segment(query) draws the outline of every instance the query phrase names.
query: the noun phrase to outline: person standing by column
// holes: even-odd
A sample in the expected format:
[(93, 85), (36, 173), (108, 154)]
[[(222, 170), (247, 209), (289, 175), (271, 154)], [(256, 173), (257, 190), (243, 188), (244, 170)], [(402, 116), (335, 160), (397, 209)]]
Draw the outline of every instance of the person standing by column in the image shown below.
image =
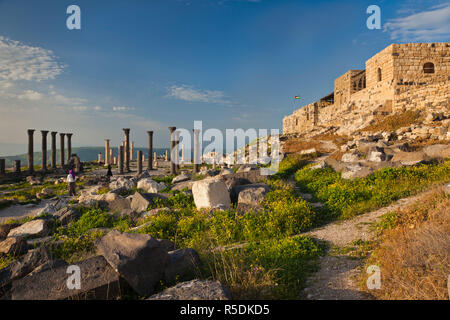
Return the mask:
[(68, 188), (69, 196), (74, 196), (76, 195), (75, 188), (75, 175), (73, 171), (74, 170), (69, 170), (69, 173), (67, 177)]

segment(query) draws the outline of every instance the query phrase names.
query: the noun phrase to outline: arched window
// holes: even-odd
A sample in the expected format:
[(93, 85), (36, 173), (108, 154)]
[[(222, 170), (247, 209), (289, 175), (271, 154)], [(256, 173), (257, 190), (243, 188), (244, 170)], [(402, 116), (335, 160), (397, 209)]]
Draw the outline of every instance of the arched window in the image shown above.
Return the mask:
[(381, 68), (378, 68), (377, 73), (377, 81), (382, 81), (382, 72)]
[(434, 69), (434, 64), (430, 62), (428, 62), (423, 65), (423, 71), (424, 73), (428, 73), (431, 74), (435, 72)]

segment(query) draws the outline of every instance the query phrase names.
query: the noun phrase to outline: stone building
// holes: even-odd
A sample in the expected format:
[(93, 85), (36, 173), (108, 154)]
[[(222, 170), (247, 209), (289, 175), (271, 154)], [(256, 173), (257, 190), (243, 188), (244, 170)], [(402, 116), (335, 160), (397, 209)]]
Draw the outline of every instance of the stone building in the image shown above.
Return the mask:
[(335, 80), (333, 92), (315, 102), (302, 107), (283, 119), (283, 133), (305, 133), (315, 128), (335, 126), (340, 128), (340, 133), (345, 134), (363, 127), (367, 125), (376, 118), (413, 109), (427, 109), (448, 114), (450, 107), (449, 89), (450, 71), (450, 43), (424, 43), (392, 44), (366, 61), (366, 70), (350, 70)]

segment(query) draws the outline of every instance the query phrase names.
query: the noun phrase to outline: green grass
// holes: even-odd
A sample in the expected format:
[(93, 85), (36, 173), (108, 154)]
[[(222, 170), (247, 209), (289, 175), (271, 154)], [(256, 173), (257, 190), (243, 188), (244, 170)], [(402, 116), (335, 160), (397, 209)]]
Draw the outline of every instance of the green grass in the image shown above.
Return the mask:
[(313, 194), (315, 199), (325, 204), (325, 208), (322, 213), (329, 219), (344, 218), (349, 218), (362, 213), (387, 205), (397, 200), (417, 193), (434, 184), (446, 182), (450, 181), (450, 160), (443, 163), (431, 164), (423, 164), (418, 166), (394, 168), (384, 168), (364, 178), (360, 178), (353, 180), (342, 179), (340, 173), (334, 171), (330, 168), (318, 169), (312, 170), (305, 168), (298, 170), (295, 175), (295, 180), (302, 191)]

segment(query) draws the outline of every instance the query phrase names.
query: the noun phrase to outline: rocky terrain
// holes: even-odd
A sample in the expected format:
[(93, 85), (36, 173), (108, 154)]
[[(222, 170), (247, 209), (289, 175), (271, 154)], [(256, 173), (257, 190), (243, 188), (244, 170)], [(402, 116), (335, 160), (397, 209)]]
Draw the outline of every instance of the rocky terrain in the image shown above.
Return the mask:
[[(1, 186), (0, 233), (0, 299), (199, 299), (284, 298), (301, 297), (309, 299), (344, 298), (368, 298), (365, 294), (353, 294), (342, 286), (350, 295), (336, 295), (326, 286), (333, 283), (333, 270), (345, 270), (336, 281), (343, 284), (361, 262), (334, 257), (326, 247), (342, 247), (357, 241), (373, 241), (366, 226), (372, 225), (393, 208), (388, 205), (437, 185), (447, 185), (450, 180), (449, 158), (450, 152), (447, 115), (422, 115), (422, 123), (412, 123), (396, 128), (387, 122), (374, 124), (349, 136), (340, 136), (335, 128), (323, 128), (301, 136), (287, 135), (282, 137), (282, 160), (278, 174), (271, 177), (262, 175), (258, 165), (213, 166), (205, 164), (198, 174), (193, 174), (191, 168), (182, 166), (178, 176), (169, 175), (169, 162), (160, 161), (158, 168), (138, 174), (134, 171), (119, 175), (114, 168), (110, 181), (102, 164), (92, 166), (91, 170), (77, 175), (77, 195), (69, 198), (64, 175), (38, 173)], [(82, 288), (68, 288), (69, 266), (79, 266)], [(341, 219), (350, 219), (343, 223), (327, 224)]]

